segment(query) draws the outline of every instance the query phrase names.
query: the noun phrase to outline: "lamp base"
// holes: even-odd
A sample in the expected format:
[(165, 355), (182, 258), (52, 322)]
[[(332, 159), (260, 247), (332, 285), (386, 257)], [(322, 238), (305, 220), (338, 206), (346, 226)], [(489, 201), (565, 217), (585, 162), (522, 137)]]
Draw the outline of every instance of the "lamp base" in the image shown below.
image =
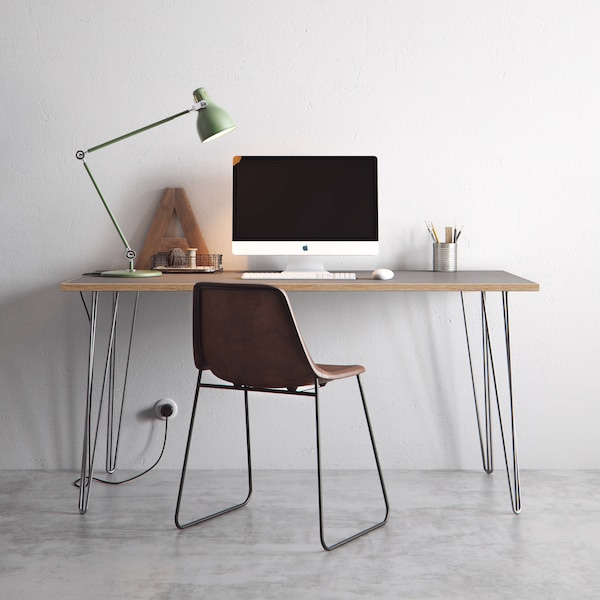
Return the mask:
[(138, 278), (143, 277), (152, 277), (161, 276), (163, 272), (156, 270), (132, 270), (128, 269), (126, 270), (117, 270), (105, 271), (101, 272), (101, 276), (108, 277)]

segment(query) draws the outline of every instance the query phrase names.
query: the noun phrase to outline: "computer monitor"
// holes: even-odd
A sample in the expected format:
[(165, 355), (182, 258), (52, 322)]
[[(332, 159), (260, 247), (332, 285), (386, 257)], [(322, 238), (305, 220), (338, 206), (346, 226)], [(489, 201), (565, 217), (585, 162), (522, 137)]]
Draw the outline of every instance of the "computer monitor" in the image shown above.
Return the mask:
[(287, 270), (314, 271), (323, 270), (323, 258), (327, 256), (350, 255), (374, 255), (378, 253), (378, 205), (377, 158), (372, 156), (236, 156), (233, 163), (233, 223), (232, 252), (236, 255), (254, 255), (287, 256)]

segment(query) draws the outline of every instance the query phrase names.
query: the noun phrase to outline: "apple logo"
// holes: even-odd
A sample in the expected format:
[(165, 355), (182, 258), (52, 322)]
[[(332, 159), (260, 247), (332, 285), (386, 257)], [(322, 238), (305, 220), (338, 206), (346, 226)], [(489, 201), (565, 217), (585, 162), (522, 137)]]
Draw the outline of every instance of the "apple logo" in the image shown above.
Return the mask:
[(305, 244), (302, 246), (302, 250), (304, 251), (308, 251), (308, 246), (309, 245)]

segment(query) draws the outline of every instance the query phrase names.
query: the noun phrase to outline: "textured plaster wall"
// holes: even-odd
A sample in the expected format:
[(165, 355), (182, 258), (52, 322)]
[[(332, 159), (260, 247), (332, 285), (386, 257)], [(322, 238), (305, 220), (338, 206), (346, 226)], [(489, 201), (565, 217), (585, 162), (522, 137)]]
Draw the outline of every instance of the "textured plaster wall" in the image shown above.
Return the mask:
[[(278, 260), (233, 258), (230, 251), (231, 158), (236, 154), (376, 154), (380, 161), (381, 256), (331, 260), (332, 268), (429, 268), (431, 251), (423, 220), (464, 227), (458, 256), (462, 269), (503, 269), (540, 282), (541, 293), (511, 295), (514, 384), (522, 466), (532, 468), (600, 468), (600, 444), (598, 278), (600, 255), (597, 241), (600, 143), (600, 5), (583, 0), (526, 1), (282, 0), (161, 1), (4, 0), (0, 22), (0, 205), (0, 468), (73, 469), (79, 464), (84, 411), (87, 320), (78, 296), (59, 292), (59, 282), (82, 272), (123, 265), (121, 244), (74, 153), (191, 106), (191, 92), (201, 84), (233, 115), (239, 129), (208, 146), (197, 143), (191, 115), (89, 157), (97, 178), (134, 247), (140, 247), (164, 187), (185, 187), (211, 252), (222, 252), (226, 269), (278, 267)], [(361, 362), (368, 368), (364, 382), (385, 468), (478, 468), (480, 463), (458, 296), (444, 294), (292, 295), (292, 302), (316, 360)], [(162, 426), (148, 416), (156, 399), (169, 395), (180, 404), (161, 467), (180, 467), (195, 380), (190, 341), (190, 297), (180, 294), (142, 297), (119, 463), (128, 469), (149, 466), (160, 449)], [(312, 467), (314, 448), (311, 405), (291, 398), (263, 398), (251, 403), (257, 468)], [(239, 423), (241, 403), (216, 396), (205, 406), (207, 458), (193, 457), (194, 465), (239, 466), (241, 453), (230, 423)], [(341, 466), (363, 465), (364, 434), (341, 386), (327, 388), (328, 434), (343, 449), (330, 459)], [(468, 297), (468, 309), (473, 316), (478, 298)], [(358, 441), (343, 436), (348, 424)]]

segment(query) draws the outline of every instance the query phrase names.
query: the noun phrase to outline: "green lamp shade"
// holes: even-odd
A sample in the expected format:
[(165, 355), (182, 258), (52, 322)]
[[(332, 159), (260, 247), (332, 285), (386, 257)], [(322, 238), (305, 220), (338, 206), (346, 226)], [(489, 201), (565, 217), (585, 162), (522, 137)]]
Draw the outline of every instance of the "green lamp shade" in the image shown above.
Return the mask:
[(197, 130), (202, 143), (219, 137), (231, 131), (236, 127), (233, 121), (229, 115), (225, 110), (213, 103), (204, 88), (198, 88), (194, 93), (194, 98), (197, 103), (204, 99), (208, 104), (205, 108), (198, 111), (197, 126)]

